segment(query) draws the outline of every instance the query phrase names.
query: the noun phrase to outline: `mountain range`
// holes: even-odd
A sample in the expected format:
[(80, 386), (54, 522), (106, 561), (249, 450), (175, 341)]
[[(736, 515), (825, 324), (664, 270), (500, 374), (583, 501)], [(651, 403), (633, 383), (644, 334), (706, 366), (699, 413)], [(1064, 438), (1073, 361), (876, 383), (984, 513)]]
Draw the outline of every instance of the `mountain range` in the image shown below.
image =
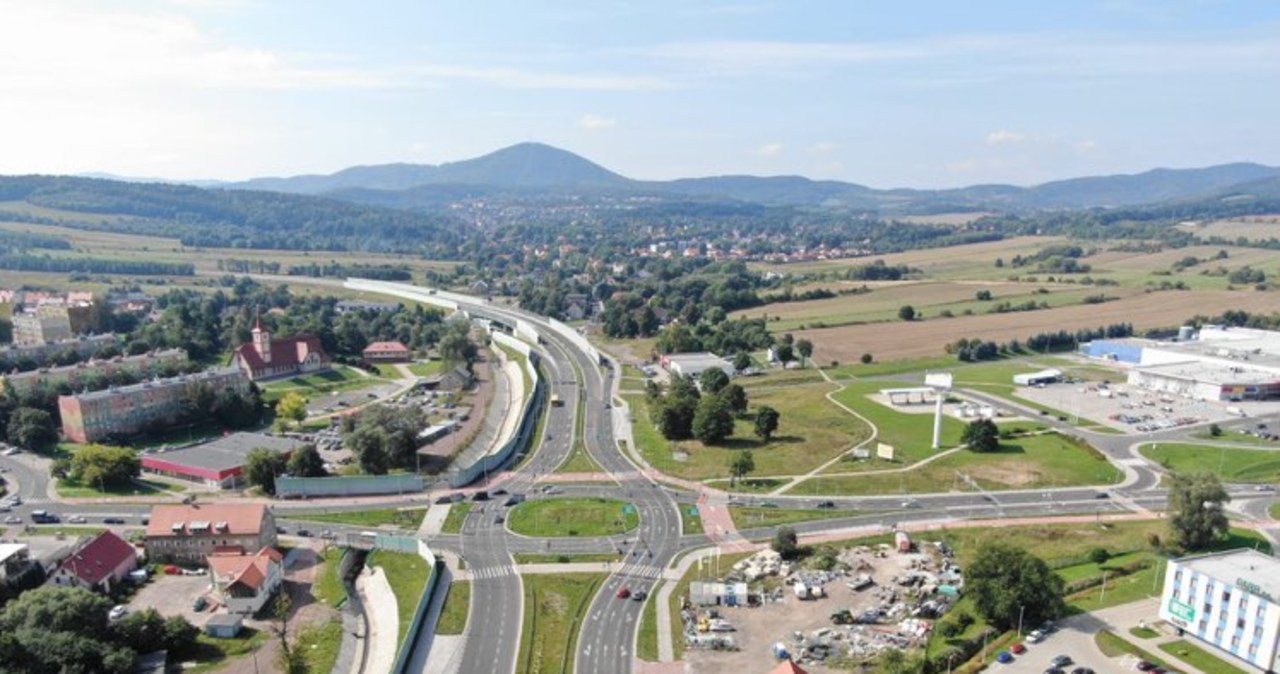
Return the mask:
[(976, 210), (1019, 211), (1054, 209), (1108, 208), (1170, 202), (1215, 199), (1233, 195), (1280, 196), (1280, 168), (1253, 163), (1234, 163), (1194, 169), (1156, 169), (1139, 174), (1084, 177), (1050, 182), (1030, 187), (995, 184), (936, 190), (904, 189), (877, 189), (853, 183), (792, 176), (763, 177), (736, 175), (657, 181), (632, 180), (573, 153), (540, 143), (522, 143), (473, 159), (435, 165), (402, 163), (351, 167), (332, 174), (257, 178), (237, 183), (222, 183), (218, 187), (330, 196), (341, 200), (403, 208), (429, 208), (463, 196), (511, 195), (520, 196), (570, 195), (647, 196), (672, 199), (731, 200), (765, 205), (866, 210), (889, 214)]

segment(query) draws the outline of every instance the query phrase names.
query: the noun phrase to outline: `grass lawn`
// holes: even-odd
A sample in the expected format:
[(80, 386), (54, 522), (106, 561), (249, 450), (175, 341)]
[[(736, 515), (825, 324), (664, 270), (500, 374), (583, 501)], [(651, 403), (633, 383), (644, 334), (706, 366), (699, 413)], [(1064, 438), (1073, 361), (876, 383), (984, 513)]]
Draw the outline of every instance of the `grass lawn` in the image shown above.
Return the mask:
[(960, 450), (916, 469), (899, 473), (868, 476), (826, 476), (812, 479), (794, 489), (793, 493), (839, 494), (873, 494), (935, 492), (954, 488), (965, 492), (971, 489), (956, 477), (957, 471), (967, 475), (987, 490), (1029, 489), (1112, 484), (1122, 480), (1122, 473), (1096, 451), (1067, 436), (1055, 433), (1002, 440), (998, 452), (982, 453)]
[[(763, 404), (772, 407), (780, 413), (779, 429), (767, 444), (753, 435), (754, 417), (736, 420), (734, 435), (719, 446), (709, 446), (697, 441), (667, 442), (657, 431), (650, 419), (646, 402), (642, 396), (629, 396), (637, 449), (656, 468), (666, 473), (688, 479), (724, 478), (728, 476), (728, 466), (741, 450), (752, 450), (757, 475), (788, 475), (811, 470), (851, 448), (869, 435), (869, 427), (825, 398), (833, 386), (825, 383), (757, 387), (754, 380), (747, 390), (752, 410)], [(806, 376), (817, 371), (811, 369), (800, 373)], [(683, 452), (683, 460), (678, 459), (675, 452)], [(795, 375), (798, 371), (788, 371), (785, 375)]]
[(1201, 431), (1193, 433), (1191, 437), (1217, 442), (1226, 442), (1256, 445), (1273, 448), (1280, 448), (1280, 444), (1276, 441), (1261, 438), (1239, 431), (1228, 429), (1222, 429), (1221, 435), (1215, 437), (1208, 431)]
[(395, 509), (391, 508), (378, 509), (301, 515), (298, 519), (314, 522), (321, 522), (373, 527), (390, 524), (403, 529), (416, 530), (420, 527), (428, 508)]
[(1246, 674), (1245, 671), (1227, 662), (1207, 651), (1185, 640), (1178, 640), (1158, 645), (1159, 649), (1193, 666), (1206, 674)]
[(704, 532), (704, 526), (696, 506), (689, 504), (676, 504), (680, 512), (682, 524), (682, 531), (684, 535), (695, 534)]
[[(905, 462), (915, 462), (932, 454), (932, 413), (904, 413), (866, 397), (886, 388), (897, 388), (903, 386), (903, 382), (885, 381), (861, 381), (849, 383), (846, 388), (833, 395), (835, 399), (869, 420), (877, 429), (875, 442), (888, 444), (895, 447), (897, 462), (889, 462), (875, 458), (855, 463), (843, 462), (829, 469), (844, 471), (884, 469), (898, 466)], [(945, 448), (959, 445), (964, 423), (951, 417), (943, 417), (941, 444)]]
[(845, 379), (859, 377), (867, 377), (893, 375), (954, 368), (959, 362), (954, 356), (948, 355), (919, 358), (894, 360), (883, 362), (874, 362), (867, 364), (842, 364), (834, 368), (827, 369), (828, 375), (835, 379)]
[(390, 381), (376, 376), (364, 376), (350, 367), (336, 364), (331, 370), (311, 373), (261, 385), (264, 401), (274, 403), (286, 393), (295, 392), (307, 397), (323, 393), (357, 390)]
[(1162, 659), (1143, 649), (1139, 648), (1113, 633), (1107, 630), (1101, 630), (1095, 636), (1095, 642), (1102, 653), (1108, 657), (1118, 657), (1127, 654), (1133, 655), (1141, 659), (1161, 666), (1168, 670), (1177, 669), (1170, 665), (1168, 661)]
[(525, 501), (510, 510), (507, 517), (507, 525), (514, 533), (537, 537), (578, 536), (605, 536), (623, 533), (636, 528), (639, 524), (639, 517), (634, 507), (619, 500), (600, 498), (555, 498), (532, 501)]
[(368, 558), (368, 564), (383, 569), (396, 600), (399, 620), (398, 625), (397, 645), (403, 644), (407, 631), (432, 570), (425, 559), (413, 553), (401, 553), (378, 550)]
[(1181, 473), (1210, 472), (1229, 482), (1280, 482), (1280, 452), (1264, 450), (1238, 449), (1188, 444), (1156, 443), (1140, 448), (1143, 455), (1170, 470)]
[(1271, 504), (1269, 511), (1270, 517), (1274, 520), (1280, 520), (1280, 502)]
[(1146, 627), (1133, 627), (1128, 631), (1134, 636), (1143, 639), (1152, 639), (1160, 635), (1160, 633), (1153, 629)]
[(581, 442), (575, 442), (573, 447), (567, 459), (555, 472), (560, 473), (589, 473), (600, 472), (600, 467), (590, 456), (585, 447)]
[(407, 369), (415, 375), (421, 377), (429, 377), (442, 372), (445, 364), (443, 360), (436, 360), (422, 362), (415, 362), (407, 365)]
[(56, 490), (59, 495), (66, 498), (89, 498), (146, 496), (161, 494), (168, 492), (176, 493), (186, 491), (185, 487), (158, 480), (137, 479), (126, 485), (107, 485), (106, 490), (99, 490), (96, 485), (81, 485), (69, 479), (57, 479)]
[(468, 502), (460, 502), (452, 505), (442, 525), (442, 533), (456, 534), (460, 533), (466, 518), (471, 508), (472, 504)]
[(332, 671), (338, 657), (342, 639), (342, 620), (335, 616), (326, 622), (319, 624), (310, 625), (300, 630), (297, 639), (296, 648), (303, 652), (310, 671), (323, 673)]
[(324, 552), (322, 558), (323, 564), (312, 587), (312, 595), (320, 602), (335, 607), (346, 598), (346, 593), (339, 575), (339, 568), (344, 550), (335, 546), (330, 546)]
[(643, 661), (656, 662), (659, 656), (657, 618), (658, 602), (657, 598), (664, 582), (660, 581), (653, 589), (643, 607), (637, 636), (636, 651), (636, 657)]
[(545, 575), (528, 575), (524, 580), (524, 605), (523, 626), (516, 668), (517, 674), (572, 671), (576, 641), (581, 623), (597, 589), (606, 576), (602, 574), (579, 574)]
[(614, 562), (620, 560), (621, 556), (615, 553), (554, 554), (536, 553), (512, 553), (516, 564), (558, 564), (604, 562)]
[(1158, 596), (1163, 587), (1164, 560), (1151, 553), (1151, 565), (1134, 573), (1113, 578), (1109, 575), (1104, 585), (1093, 587), (1066, 598), (1069, 608), (1082, 612), (1090, 612), (1132, 602), (1149, 597)]
[(729, 506), (729, 512), (737, 528), (742, 529), (777, 526), (807, 521), (820, 520), (851, 516), (859, 513), (847, 510), (833, 509), (793, 509), (767, 508), (743, 506)]
[(198, 635), (194, 655), (191, 659), (197, 663), (194, 667), (182, 669), (186, 673), (200, 674), (217, 670), (226, 664), (226, 660), (245, 655), (257, 649), (267, 640), (268, 636), (266, 632), (247, 627), (246, 626), (236, 638), (228, 639), (213, 638), (203, 633)]
[(461, 635), (465, 629), (469, 612), (471, 589), (470, 581), (455, 581), (449, 586), (448, 591), (437, 626), (436, 633), (444, 635)]

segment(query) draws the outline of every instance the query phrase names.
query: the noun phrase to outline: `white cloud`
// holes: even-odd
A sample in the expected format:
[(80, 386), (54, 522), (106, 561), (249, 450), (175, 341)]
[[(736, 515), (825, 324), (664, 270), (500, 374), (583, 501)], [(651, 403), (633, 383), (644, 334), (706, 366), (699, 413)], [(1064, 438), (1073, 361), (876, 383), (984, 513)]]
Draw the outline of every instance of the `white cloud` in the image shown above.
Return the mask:
[(828, 141), (816, 142), (807, 149), (811, 154), (820, 155), (829, 154), (838, 148), (837, 144)]
[(1029, 139), (1027, 135), (1023, 133), (1004, 129), (1000, 129), (987, 134), (985, 138), (985, 142), (990, 145), (1015, 144), (1023, 142)]
[(756, 155), (761, 157), (770, 158), (779, 156), (785, 149), (785, 144), (778, 142), (774, 142), (764, 144), (758, 147), (756, 151)]
[(1089, 139), (1074, 142), (1073, 147), (1077, 152), (1084, 153), (1090, 152), (1097, 149), (1098, 145), (1096, 141)]
[(589, 113), (583, 115), (578, 122), (578, 126), (583, 129), (590, 131), (604, 130), (614, 128), (617, 124), (617, 119)]

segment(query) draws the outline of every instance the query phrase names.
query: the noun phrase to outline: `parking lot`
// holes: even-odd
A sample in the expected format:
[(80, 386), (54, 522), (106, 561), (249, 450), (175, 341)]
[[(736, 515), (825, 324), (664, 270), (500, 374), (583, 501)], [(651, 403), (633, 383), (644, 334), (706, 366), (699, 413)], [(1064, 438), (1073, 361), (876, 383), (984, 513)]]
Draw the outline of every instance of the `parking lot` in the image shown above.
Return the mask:
[(192, 576), (159, 574), (139, 590), (128, 604), (131, 611), (137, 611), (148, 607), (153, 608), (164, 616), (183, 615), (195, 626), (201, 627), (214, 613), (209, 606), (199, 612), (192, 610), (197, 596), (208, 594), (212, 598), (209, 575)]

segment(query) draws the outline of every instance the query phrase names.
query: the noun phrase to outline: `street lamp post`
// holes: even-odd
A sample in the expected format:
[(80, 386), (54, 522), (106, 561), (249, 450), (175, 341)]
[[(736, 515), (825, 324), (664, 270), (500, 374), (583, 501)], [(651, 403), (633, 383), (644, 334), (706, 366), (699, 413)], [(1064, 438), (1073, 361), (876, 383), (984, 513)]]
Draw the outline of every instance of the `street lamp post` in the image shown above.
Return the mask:
[(1019, 608), (1018, 633), (1019, 640), (1022, 638), (1023, 626), (1023, 620), (1025, 605), (1020, 605)]

